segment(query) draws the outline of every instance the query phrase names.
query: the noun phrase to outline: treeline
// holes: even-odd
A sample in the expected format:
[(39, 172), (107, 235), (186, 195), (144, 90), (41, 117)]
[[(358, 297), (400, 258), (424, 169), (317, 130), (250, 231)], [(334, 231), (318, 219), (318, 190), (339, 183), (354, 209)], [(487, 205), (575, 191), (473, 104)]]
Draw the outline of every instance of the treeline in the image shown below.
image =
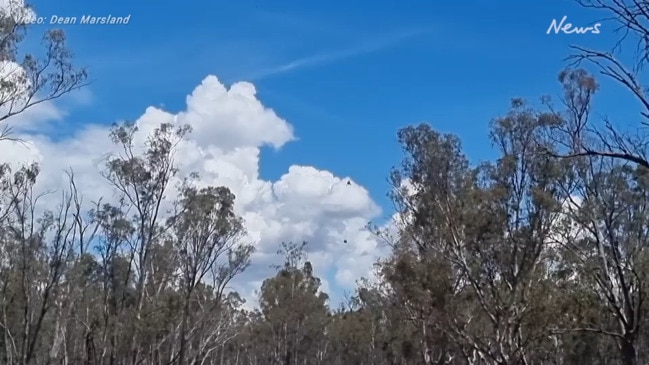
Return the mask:
[[(69, 188), (60, 205), (41, 215), (34, 192), (38, 166), (26, 166), (14, 172), (4, 165), (0, 179), (0, 288), (1, 362), (8, 364), (565, 364), (632, 364), (649, 362), (646, 294), (648, 273), (649, 176), (645, 167), (637, 167), (603, 156), (554, 157), (567, 152), (557, 141), (573, 121), (535, 112), (516, 100), (510, 115), (494, 121), (491, 138), (502, 154), (497, 161), (471, 167), (455, 137), (439, 134), (426, 125), (404, 128), (399, 134), (407, 158), (391, 175), (395, 188), (392, 197), (400, 210), (399, 233), (390, 256), (377, 264), (379, 282), (366, 282), (341, 308), (330, 308), (301, 245), (283, 244), (284, 265), (262, 285), (258, 311), (244, 311), (239, 295), (224, 291), (228, 283), (248, 266), (253, 248), (241, 243), (242, 222), (233, 212), (234, 196), (224, 187), (195, 188), (197, 182), (188, 178), (179, 190), (173, 213), (165, 219), (160, 208), (176, 171), (172, 163), (173, 147), (187, 130), (164, 124), (149, 137), (148, 150), (132, 155), (135, 126), (116, 126), (113, 137), (126, 153), (109, 159), (103, 176), (113, 184), (119, 202), (84, 211), (72, 173)], [(565, 80), (580, 80), (588, 75), (577, 71)], [(564, 85), (569, 88), (592, 83), (570, 82)]]
[[(35, 187), (40, 172), (37, 164), (19, 167), (0, 163), (0, 364), (115, 364), (324, 365), (487, 364), (510, 365), (555, 364), (633, 365), (649, 363), (649, 166), (645, 131), (649, 108), (637, 67), (625, 68), (612, 54), (577, 48), (577, 61), (587, 62), (628, 89), (644, 109), (638, 130), (619, 130), (612, 121), (599, 122), (591, 117), (592, 100), (598, 88), (595, 78), (583, 69), (569, 69), (559, 74), (562, 94), (558, 109), (547, 98), (537, 109), (515, 98), (507, 115), (491, 122), (490, 138), (498, 158), (476, 165), (470, 164), (457, 137), (440, 133), (425, 124), (403, 128), (398, 135), (405, 158), (389, 175), (394, 189), (389, 194), (397, 209), (396, 238), (377, 229), (374, 233), (391, 246), (391, 255), (376, 263), (376, 280), (361, 280), (355, 293), (339, 307), (331, 308), (307, 257), (304, 244), (282, 244), (279, 253), (284, 258), (275, 275), (262, 283), (257, 310), (246, 310), (239, 294), (227, 290), (229, 283), (248, 268), (254, 248), (243, 241), (244, 223), (234, 212), (235, 197), (226, 187), (204, 187), (196, 175), (180, 176), (173, 158), (176, 147), (191, 132), (187, 126), (163, 124), (147, 136), (144, 150), (136, 141), (143, 139), (135, 124), (115, 125), (110, 136), (121, 153), (108, 157), (101, 176), (112, 185), (114, 199), (87, 206), (71, 171), (60, 202), (44, 207)], [(86, 72), (74, 67), (62, 31), (50, 31), (45, 35), (46, 52), (41, 58), (31, 55), (19, 60), (16, 52), (25, 28), (14, 15), (0, 15), (0, 55), (4, 67), (21, 64), (22, 72), (2, 72), (0, 99), (1, 122), (41, 102), (58, 98), (85, 84)], [(601, 1), (583, 3), (610, 13), (639, 41), (637, 65), (646, 64), (648, 2)], [(15, 137), (9, 128), (2, 130), (0, 144)]]

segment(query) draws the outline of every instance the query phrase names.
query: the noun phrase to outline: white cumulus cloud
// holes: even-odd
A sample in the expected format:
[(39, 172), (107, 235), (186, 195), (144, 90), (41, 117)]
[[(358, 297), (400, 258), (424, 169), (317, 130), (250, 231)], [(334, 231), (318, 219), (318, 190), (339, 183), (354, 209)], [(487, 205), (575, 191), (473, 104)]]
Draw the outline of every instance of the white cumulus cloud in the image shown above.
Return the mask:
[[(322, 277), (325, 286), (352, 290), (358, 277), (371, 273), (373, 262), (386, 250), (364, 226), (381, 211), (366, 189), (356, 184), (348, 177), (338, 177), (312, 166), (291, 166), (278, 181), (268, 181), (259, 177), (260, 149), (265, 146), (278, 148), (295, 139), (292, 126), (259, 100), (254, 86), (246, 82), (236, 83), (228, 88), (214, 76), (207, 76), (187, 98), (186, 110), (173, 114), (155, 107), (148, 107), (136, 122), (142, 132), (150, 132), (162, 122), (191, 125), (193, 131), (186, 142), (180, 146), (176, 159), (182, 174), (197, 171), (205, 184), (228, 186), (237, 197), (235, 209), (244, 219), (248, 234), (245, 239), (257, 247), (252, 266), (235, 284), (235, 288), (249, 298), (262, 280), (273, 272), (268, 266), (280, 259), (274, 254), (282, 241), (309, 242), (308, 248), (316, 274)], [(64, 138), (52, 139), (46, 135), (24, 132), (20, 137), (27, 141), (27, 145), (0, 141), (0, 161), (19, 163), (38, 161), (43, 165), (39, 189), (61, 189), (65, 181), (64, 169), (72, 168), (86, 203), (103, 197), (111, 199), (111, 191), (99, 174), (102, 159), (108, 152), (116, 152), (108, 137), (109, 128), (105, 125), (85, 125), (71, 132)], [(61, 114), (52, 103), (43, 103), (52, 111), (51, 118), (59, 118)]]

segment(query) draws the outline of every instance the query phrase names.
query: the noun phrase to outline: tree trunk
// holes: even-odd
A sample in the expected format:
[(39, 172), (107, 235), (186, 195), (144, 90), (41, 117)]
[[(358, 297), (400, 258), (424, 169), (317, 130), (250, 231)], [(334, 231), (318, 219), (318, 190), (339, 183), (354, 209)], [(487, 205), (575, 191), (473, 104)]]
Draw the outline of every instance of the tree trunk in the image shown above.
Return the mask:
[(623, 365), (638, 365), (637, 354), (634, 343), (630, 339), (620, 340), (620, 348), (622, 355)]

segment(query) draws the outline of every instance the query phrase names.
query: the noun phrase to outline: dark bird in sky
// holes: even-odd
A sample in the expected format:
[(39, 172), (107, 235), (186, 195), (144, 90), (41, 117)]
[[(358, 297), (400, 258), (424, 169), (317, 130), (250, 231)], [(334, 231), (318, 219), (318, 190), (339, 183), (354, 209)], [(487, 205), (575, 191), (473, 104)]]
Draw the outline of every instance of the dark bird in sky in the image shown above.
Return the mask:
[(347, 181), (347, 185), (351, 185), (351, 182), (349, 181)]

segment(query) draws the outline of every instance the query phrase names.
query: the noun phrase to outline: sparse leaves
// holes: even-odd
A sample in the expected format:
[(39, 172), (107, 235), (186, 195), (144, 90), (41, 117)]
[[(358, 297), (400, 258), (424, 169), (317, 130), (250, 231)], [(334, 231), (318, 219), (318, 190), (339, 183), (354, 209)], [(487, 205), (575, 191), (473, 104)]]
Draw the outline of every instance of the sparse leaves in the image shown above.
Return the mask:
[(4, 124), (0, 136), (0, 140), (11, 138), (11, 128), (7, 125), (8, 119), (19, 114), (36, 105), (45, 102), (54, 100), (79, 88), (85, 84), (87, 77), (86, 69), (77, 69), (72, 62), (73, 55), (66, 44), (66, 36), (62, 30), (49, 30), (43, 35), (42, 44), (44, 55), (24, 54), (22, 60), (18, 59), (18, 46), (24, 39), (27, 26), (25, 20), (34, 16), (32, 11), (16, 1), (11, 0), (3, 4), (3, 10), (0, 16), (0, 123)]

